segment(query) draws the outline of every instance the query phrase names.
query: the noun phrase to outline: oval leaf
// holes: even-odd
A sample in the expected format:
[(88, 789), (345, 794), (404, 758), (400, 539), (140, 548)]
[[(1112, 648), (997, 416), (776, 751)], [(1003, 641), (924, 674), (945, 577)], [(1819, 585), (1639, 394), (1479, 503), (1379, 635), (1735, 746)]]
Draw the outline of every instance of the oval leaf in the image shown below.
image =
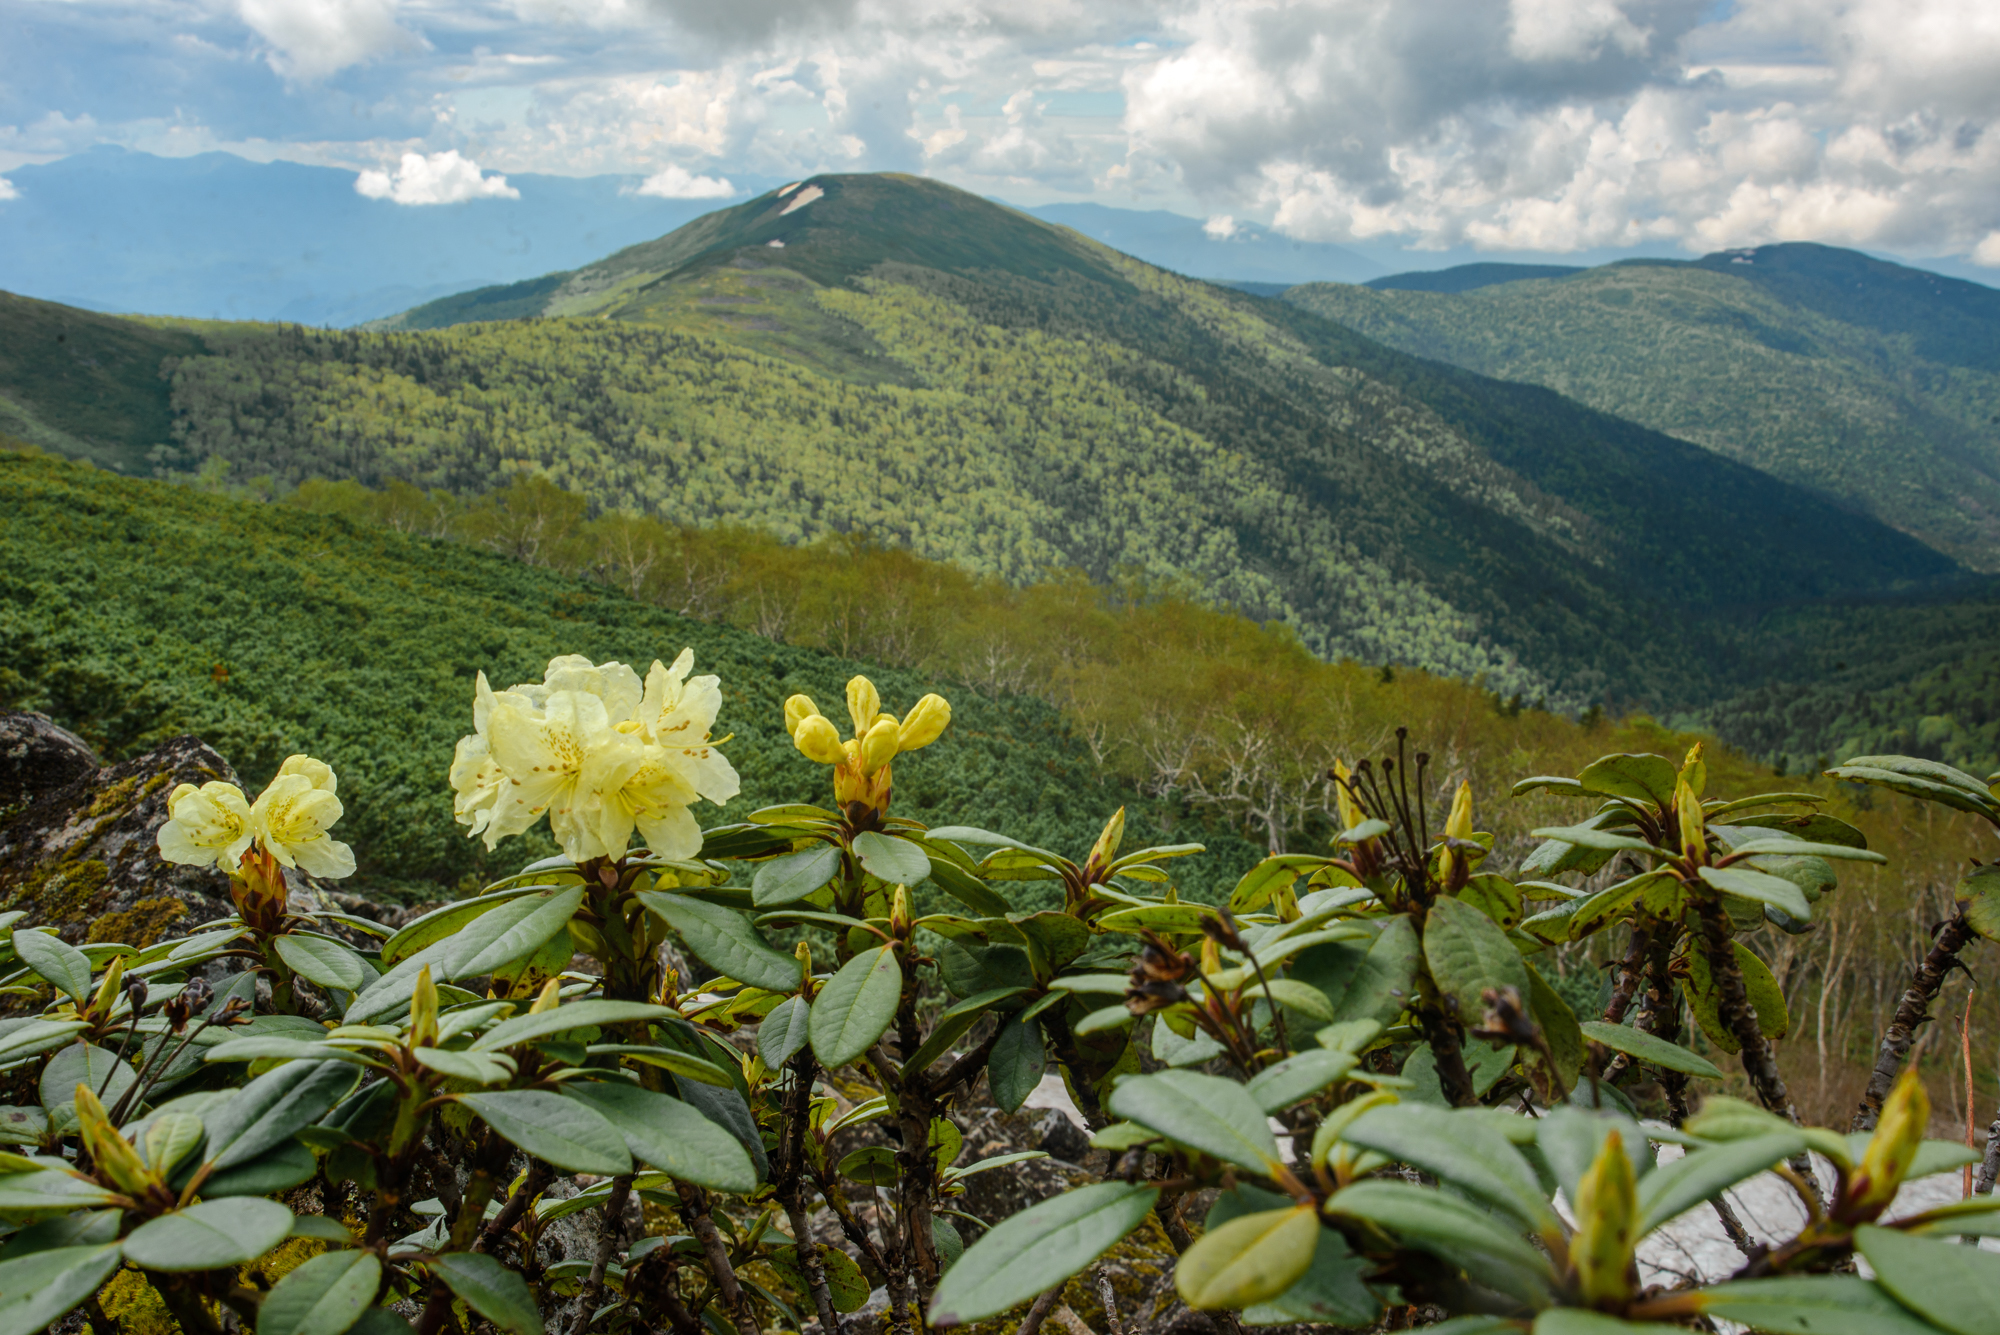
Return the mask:
[(1179, 1260), (1175, 1274), (1177, 1290), (1189, 1307), (1200, 1310), (1245, 1308), (1275, 1298), (1291, 1287), (1311, 1266), (1321, 1230), (1315, 1208), (1309, 1205), (1240, 1216), (1207, 1232)]
[(92, 1295), (121, 1266), (121, 1248), (115, 1241), (107, 1244), (61, 1247), (34, 1252), (0, 1263), (0, 1331), (8, 1335), (33, 1335), (48, 1328), (72, 1308)]
[(186, 1209), (163, 1215), (139, 1226), (124, 1242), (125, 1258), (144, 1269), (173, 1273), (245, 1265), (281, 1242), (289, 1235), (293, 1220), (292, 1212), (279, 1203), (252, 1197), (200, 1202)]
[(839, 867), (841, 854), (838, 847), (828, 844), (816, 844), (812, 848), (767, 862), (758, 868), (752, 883), (753, 902), (760, 907), (775, 907), (805, 899), (827, 884)]
[(316, 1255), (285, 1275), (265, 1298), (258, 1311), (256, 1335), (342, 1335), (373, 1303), (381, 1276), (381, 1263), (373, 1253), (364, 1251), (334, 1251)]
[(508, 1335), (543, 1335), (544, 1327), (531, 1292), (520, 1275), (508, 1269), (491, 1256), (474, 1253), (451, 1253), (433, 1258), (430, 1269), (465, 1303)]
[(1458, 1019), (1466, 1025), (1477, 1024), (1485, 1012), (1482, 995), (1485, 989), (1512, 986), (1525, 1000), (1531, 989), (1526, 967), (1515, 944), (1493, 920), (1473, 906), (1452, 898), (1440, 898), (1430, 909), (1423, 933), (1424, 956), (1438, 989), (1457, 1010)]
[(808, 1042), (810, 1007), (803, 997), (796, 996), (787, 999), (769, 1012), (760, 1023), (757, 1039), (759, 1054), (767, 1067), (774, 1071), (782, 1067)]
[(25, 966), (80, 1004), (88, 998), (92, 971), (87, 956), (52, 933), (36, 930), (12, 932), (14, 952)]
[(914, 885), (930, 875), (931, 867), (930, 859), (920, 848), (906, 840), (874, 831), (867, 831), (855, 836), (851, 844), (856, 857), (869, 873), (888, 883)]
[(1904, 1306), (1954, 1335), (1991, 1335), (2000, 1325), (2000, 1255), (1937, 1239), (1920, 1238), (1895, 1230), (1863, 1225), (1855, 1231), (1856, 1246), (1876, 1273), (1876, 1282)]
[(892, 944), (857, 955), (831, 979), (812, 1004), (809, 1020), (810, 1041), (821, 1064), (831, 1071), (862, 1056), (880, 1037), (894, 1017), (904, 981)]
[(1114, 1089), (1108, 1104), (1116, 1116), (1138, 1123), (1184, 1145), (1260, 1174), (1269, 1172), (1278, 1161), (1277, 1147), (1263, 1110), (1244, 1088), (1229, 1080), (1187, 1071), (1170, 1071), (1124, 1078)]
[(457, 1100), (470, 1108), (507, 1141), (554, 1166), (576, 1172), (614, 1175), (632, 1172), (632, 1162), (623, 1136), (601, 1114), (578, 1102), (547, 1091), (525, 1090), (460, 1095)]
[(619, 1132), (632, 1156), (674, 1176), (717, 1190), (744, 1194), (756, 1190), (758, 1177), (749, 1155), (732, 1134), (686, 1103), (669, 1096), (622, 1083), (570, 1082), (563, 1087), (564, 1095), (595, 1112)]
[(1042, 1202), (1001, 1222), (970, 1248), (942, 1277), (932, 1302), (930, 1317), (934, 1325), (958, 1324), (997, 1315), (1081, 1271), (1140, 1224), (1153, 1208), (1158, 1192), (1156, 1185), (1109, 1182), (1086, 1186)]
[(668, 922), (697, 957), (730, 978), (771, 991), (795, 991), (801, 984), (801, 967), (796, 957), (773, 950), (744, 914), (682, 895), (645, 890), (636, 896), (646, 908)]
[(1586, 1037), (1607, 1047), (1664, 1069), (1715, 1080), (1723, 1079), (1723, 1072), (1705, 1059), (1676, 1044), (1628, 1026), (1590, 1020), (1580, 1026)]
[(512, 962), (530, 956), (565, 927), (583, 901), (584, 887), (577, 886), (561, 891), (546, 891), (523, 897), (480, 917), (452, 938), (455, 947), (445, 965), (443, 977), (452, 979), (480, 977)]
[(379, 976), (356, 952), (342, 944), (316, 936), (289, 934), (277, 937), (272, 943), (281, 959), (296, 974), (319, 986), (358, 994)]

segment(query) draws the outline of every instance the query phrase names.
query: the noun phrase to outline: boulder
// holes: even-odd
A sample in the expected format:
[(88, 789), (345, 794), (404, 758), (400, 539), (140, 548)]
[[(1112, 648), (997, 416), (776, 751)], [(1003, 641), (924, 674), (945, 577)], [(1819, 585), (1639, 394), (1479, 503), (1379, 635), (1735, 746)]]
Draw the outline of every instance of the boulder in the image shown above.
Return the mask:
[(86, 743), (37, 713), (0, 713), (0, 910), (26, 911), (18, 926), (54, 925), (71, 944), (111, 940), (139, 947), (231, 912), (227, 877), (219, 869), (169, 865), (157, 854), (156, 833), (167, 818), (167, 799), (179, 784), (238, 780), (228, 761), (195, 736), (178, 737), (138, 757), (105, 766)]

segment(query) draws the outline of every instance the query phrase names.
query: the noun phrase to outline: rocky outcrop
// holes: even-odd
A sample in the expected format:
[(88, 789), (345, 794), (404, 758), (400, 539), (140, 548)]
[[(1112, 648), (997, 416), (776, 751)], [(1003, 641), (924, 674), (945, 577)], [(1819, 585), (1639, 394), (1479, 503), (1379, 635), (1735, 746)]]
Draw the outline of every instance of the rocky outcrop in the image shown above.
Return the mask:
[(182, 736), (129, 760), (105, 766), (86, 743), (37, 713), (0, 713), (0, 910), (24, 910), (19, 926), (53, 924), (71, 944), (112, 940), (139, 947), (231, 911), (227, 877), (217, 869), (176, 866), (161, 861), (156, 846), (157, 829), (167, 819), (167, 799), (178, 784), (237, 779), (228, 761), (196, 737)]

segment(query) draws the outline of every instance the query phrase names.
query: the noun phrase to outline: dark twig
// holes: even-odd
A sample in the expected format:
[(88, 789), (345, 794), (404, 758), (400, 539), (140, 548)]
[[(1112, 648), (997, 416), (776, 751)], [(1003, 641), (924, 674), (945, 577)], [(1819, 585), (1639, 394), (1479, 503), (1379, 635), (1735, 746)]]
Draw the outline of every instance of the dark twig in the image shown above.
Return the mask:
[(1888, 1028), (1883, 1032), (1876, 1063), (1849, 1129), (1853, 1132), (1873, 1131), (1914, 1039), (1916, 1028), (1930, 1019), (1929, 1010), (1950, 971), (1959, 965), (1958, 954), (1975, 935), (1962, 907), (1938, 929), (1932, 946), (1914, 975)]

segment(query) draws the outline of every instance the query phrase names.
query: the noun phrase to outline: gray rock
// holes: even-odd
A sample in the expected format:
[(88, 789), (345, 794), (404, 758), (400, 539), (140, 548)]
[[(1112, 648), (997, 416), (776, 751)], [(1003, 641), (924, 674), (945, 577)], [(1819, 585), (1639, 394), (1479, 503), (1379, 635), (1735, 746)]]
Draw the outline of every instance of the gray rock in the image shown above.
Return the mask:
[(156, 841), (158, 828), (167, 818), (167, 799), (178, 784), (237, 779), (227, 760), (197, 738), (185, 735), (135, 758), (105, 767), (83, 742), (36, 714), (0, 714), (0, 794), (15, 793), (11, 801), (0, 795), (0, 909), (26, 910), (22, 925), (55, 925), (72, 944), (96, 939), (141, 946), (231, 911), (227, 877), (220, 870), (169, 865), (159, 857)]

